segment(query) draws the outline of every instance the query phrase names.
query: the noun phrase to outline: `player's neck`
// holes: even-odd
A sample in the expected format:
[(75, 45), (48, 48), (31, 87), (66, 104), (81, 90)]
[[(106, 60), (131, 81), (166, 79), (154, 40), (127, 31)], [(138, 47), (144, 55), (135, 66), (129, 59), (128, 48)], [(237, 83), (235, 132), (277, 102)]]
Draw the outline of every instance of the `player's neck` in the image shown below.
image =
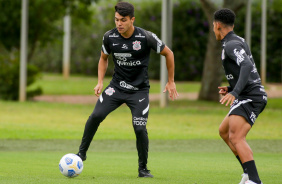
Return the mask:
[(132, 25), (126, 32), (121, 34), (121, 36), (123, 36), (125, 38), (130, 38), (133, 34), (135, 29), (136, 28)]
[(228, 29), (222, 29), (222, 31), (220, 33), (221, 40), (225, 38), (225, 36), (230, 32), (234, 30), (230, 28), (226, 28)]

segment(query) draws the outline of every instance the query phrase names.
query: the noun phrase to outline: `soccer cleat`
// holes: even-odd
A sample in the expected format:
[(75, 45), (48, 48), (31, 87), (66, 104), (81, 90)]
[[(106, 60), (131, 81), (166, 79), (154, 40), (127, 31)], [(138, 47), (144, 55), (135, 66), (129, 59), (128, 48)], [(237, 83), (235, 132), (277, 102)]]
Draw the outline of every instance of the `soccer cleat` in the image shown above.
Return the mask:
[[(247, 184), (257, 184), (259, 183), (256, 183), (250, 180), (248, 180), (244, 183)], [(260, 184), (264, 184), (262, 182)]]
[(150, 175), (150, 170), (145, 169), (141, 169), (140, 168), (138, 177), (146, 177), (153, 178), (154, 177), (151, 173)]
[(81, 154), (83, 153), (78, 152), (76, 155), (80, 157), (82, 161), (85, 161), (87, 157), (86, 154)]
[(240, 176), (242, 176), (241, 182), (238, 184), (245, 184), (246, 181), (249, 180), (248, 174), (244, 173)]

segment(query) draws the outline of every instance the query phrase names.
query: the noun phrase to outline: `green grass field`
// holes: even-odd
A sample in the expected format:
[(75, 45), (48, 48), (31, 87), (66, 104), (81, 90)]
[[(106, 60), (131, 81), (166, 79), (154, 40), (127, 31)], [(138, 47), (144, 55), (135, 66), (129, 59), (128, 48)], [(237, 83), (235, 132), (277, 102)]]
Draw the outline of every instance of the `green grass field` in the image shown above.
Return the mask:
[[(150, 141), (149, 161), (148, 166), (155, 178), (137, 178), (137, 152), (135, 146), (135, 137), (131, 121), (130, 111), (125, 104), (109, 115), (100, 126), (87, 154), (88, 158), (84, 163), (84, 169), (81, 175), (72, 179), (64, 177), (60, 172), (58, 166), (59, 161), (64, 154), (77, 153), (86, 120), (93, 109), (94, 105), (86, 105), (39, 102), (24, 102), (24, 103), (0, 101), (0, 184), (38, 184), (63, 183), (136, 184), (140, 183), (161, 184), (218, 184), (223, 183), (230, 184), (239, 183), (242, 171), (238, 162), (218, 135), (218, 126), (228, 111), (228, 108), (218, 103), (186, 100), (171, 102), (168, 108), (160, 109), (157, 102), (151, 102), (150, 107), (150, 114), (147, 125)], [(263, 183), (280, 184), (282, 180), (282, 131), (282, 99), (269, 99), (267, 107), (257, 120), (247, 139), (253, 150), (258, 170)], [(59, 76), (48, 75), (45, 79), (39, 82), (46, 94), (93, 94), (87, 91), (90, 85), (82, 82), (93, 79), (81, 77), (75, 77), (76, 80), (64, 81), (56, 78), (51, 82), (45, 82)], [(200, 87), (200, 83), (181, 83), (183, 91), (195, 92)], [(80, 90), (71, 90), (76, 84)]]
[[(40, 86), (43, 88), (43, 92), (44, 94), (53, 95), (93, 95), (93, 88), (96, 86), (97, 82), (97, 78), (93, 77), (77, 76), (72, 76), (68, 79), (63, 79), (62, 75), (56, 74), (43, 74), (42, 77), (29, 87), (29, 89), (32, 89), (38, 87), (36, 86)], [(178, 82), (177, 85), (178, 92), (195, 92), (199, 91), (200, 87), (200, 83), (196, 82)], [(150, 83), (151, 89), (150, 87), (150, 92), (153, 93), (159, 93), (160, 91), (160, 82), (151, 80)], [(105, 78), (104, 81), (104, 87), (106, 87), (109, 83), (111, 79), (109, 78)]]

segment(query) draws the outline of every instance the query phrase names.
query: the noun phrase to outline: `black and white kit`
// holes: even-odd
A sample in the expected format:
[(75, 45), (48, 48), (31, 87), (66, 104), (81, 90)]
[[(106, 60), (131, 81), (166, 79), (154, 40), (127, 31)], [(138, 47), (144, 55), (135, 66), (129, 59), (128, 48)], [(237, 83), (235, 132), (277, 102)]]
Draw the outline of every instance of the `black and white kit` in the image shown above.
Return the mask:
[(261, 80), (259, 75), (251, 53), (249, 48), (247, 44), (244, 39), (238, 36), (231, 30), (221, 41), (222, 45), (222, 64), (224, 68), (226, 77), (229, 83), (228, 92), (236, 98), (234, 102), (230, 108), (229, 115), (239, 115), (245, 117), (249, 124), (252, 126), (258, 116), (264, 109), (267, 103), (267, 95), (264, 88), (261, 84)]
[(134, 34), (129, 38), (122, 37), (116, 28), (106, 32), (103, 38), (102, 51), (103, 53), (108, 55), (112, 54), (115, 67), (113, 77), (110, 83), (101, 94), (92, 113), (87, 120), (81, 144), (79, 150), (80, 153), (86, 154), (92, 140), (100, 124), (106, 117), (110, 113), (124, 103), (130, 108), (132, 116), (132, 122), (136, 136), (136, 145), (138, 153), (138, 157), (139, 169), (145, 169), (147, 164), (149, 143), (147, 130), (146, 128), (149, 110), (149, 88), (150, 88), (148, 76), (148, 68), (151, 48), (159, 54), (164, 49), (165, 45), (155, 34), (138, 27), (134, 27)]

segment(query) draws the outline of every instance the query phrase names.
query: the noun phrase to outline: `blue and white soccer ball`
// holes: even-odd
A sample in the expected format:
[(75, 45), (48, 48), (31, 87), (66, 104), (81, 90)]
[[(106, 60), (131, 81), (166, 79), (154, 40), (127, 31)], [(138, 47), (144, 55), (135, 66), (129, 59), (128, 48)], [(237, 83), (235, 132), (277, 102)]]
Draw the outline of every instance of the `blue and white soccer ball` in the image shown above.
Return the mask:
[(80, 157), (75, 154), (70, 153), (65, 155), (61, 158), (61, 159), (59, 163), (59, 167), (60, 171), (64, 176), (69, 177), (76, 177), (82, 172), (83, 168), (83, 163)]

